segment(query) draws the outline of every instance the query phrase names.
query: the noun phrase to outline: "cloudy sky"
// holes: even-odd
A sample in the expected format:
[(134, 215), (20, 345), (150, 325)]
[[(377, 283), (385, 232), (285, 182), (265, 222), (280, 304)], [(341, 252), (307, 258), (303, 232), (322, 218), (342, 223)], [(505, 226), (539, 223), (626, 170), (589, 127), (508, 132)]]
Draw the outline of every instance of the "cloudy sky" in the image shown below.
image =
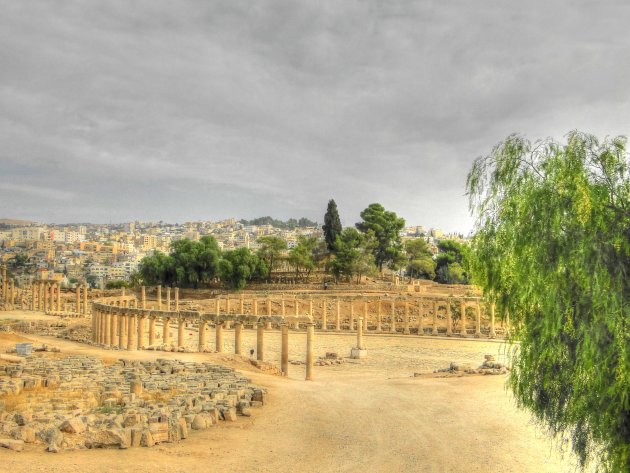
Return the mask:
[(377, 201), (413, 223), (466, 233), (472, 226), (463, 189), (472, 160), (514, 131), (532, 138), (561, 137), (574, 128), (604, 136), (629, 133), (630, 101), (630, 4), (625, 1), (416, 1), (262, 1), (156, 0), (60, 1), (0, 0), (0, 217), (32, 219), (45, 222), (160, 220), (173, 222), (268, 215), (281, 218), (305, 216), (322, 222), (328, 199), (335, 198), (345, 225), (352, 225), (366, 206)]

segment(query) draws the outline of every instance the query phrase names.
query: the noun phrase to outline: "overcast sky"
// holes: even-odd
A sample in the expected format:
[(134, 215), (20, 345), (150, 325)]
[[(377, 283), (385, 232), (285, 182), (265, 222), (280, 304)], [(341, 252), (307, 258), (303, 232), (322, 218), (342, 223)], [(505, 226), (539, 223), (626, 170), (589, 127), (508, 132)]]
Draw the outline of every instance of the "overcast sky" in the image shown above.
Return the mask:
[(277, 218), (306, 217), (322, 222), (328, 199), (335, 198), (345, 226), (358, 222), (360, 210), (377, 201), (412, 223), (466, 233), (473, 227), (464, 192), (466, 175), (474, 158), (490, 151), (495, 144), (514, 131), (532, 138), (561, 137), (574, 128), (604, 136), (628, 133), (630, 105), (630, 3), (625, 1), (395, 1), (244, 1), (120, 0), (96, 1), (0, 0), (0, 216), (50, 222), (161, 220), (172, 222), (270, 215)]

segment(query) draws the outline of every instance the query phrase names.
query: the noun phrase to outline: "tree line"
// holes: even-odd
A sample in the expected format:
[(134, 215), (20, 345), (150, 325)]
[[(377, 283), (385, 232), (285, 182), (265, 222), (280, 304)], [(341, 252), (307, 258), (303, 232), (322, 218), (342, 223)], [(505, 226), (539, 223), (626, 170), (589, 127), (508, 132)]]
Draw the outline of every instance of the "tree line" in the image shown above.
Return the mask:
[(439, 253), (435, 259), (427, 242), (421, 238), (403, 243), (400, 234), (405, 224), (404, 220), (378, 203), (369, 205), (360, 215), (362, 220), (353, 227), (343, 229), (335, 201), (330, 199), (324, 219), (324, 240), (320, 241), (314, 236), (299, 236), (294, 246), (289, 249), (285, 240), (276, 236), (264, 236), (257, 239), (258, 248), (255, 252), (246, 247), (222, 252), (213, 236), (204, 236), (198, 242), (184, 239), (173, 242), (169, 254), (157, 251), (141, 261), (139, 272), (133, 279), (149, 285), (157, 284), (196, 288), (220, 281), (231, 288), (242, 289), (250, 282), (267, 280), (273, 271), (288, 267), (296, 279), (306, 279), (315, 269), (324, 269), (337, 281), (360, 280), (362, 276), (374, 276), (387, 267), (393, 270), (404, 269), (409, 277), (430, 279), (445, 283), (468, 283), (468, 274), (465, 269), (467, 248), (456, 241), (445, 240), (438, 243)]

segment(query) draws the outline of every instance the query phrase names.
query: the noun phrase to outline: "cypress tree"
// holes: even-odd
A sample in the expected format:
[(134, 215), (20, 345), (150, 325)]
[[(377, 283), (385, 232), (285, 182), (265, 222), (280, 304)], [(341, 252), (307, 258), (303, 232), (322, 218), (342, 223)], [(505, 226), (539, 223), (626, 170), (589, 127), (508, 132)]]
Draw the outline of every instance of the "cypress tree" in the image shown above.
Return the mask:
[(334, 252), (334, 246), (337, 236), (341, 234), (342, 230), (342, 227), (335, 201), (332, 198), (328, 203), (327, 210), (325, 215), (323, 228), (326, 244), (329, 251)]

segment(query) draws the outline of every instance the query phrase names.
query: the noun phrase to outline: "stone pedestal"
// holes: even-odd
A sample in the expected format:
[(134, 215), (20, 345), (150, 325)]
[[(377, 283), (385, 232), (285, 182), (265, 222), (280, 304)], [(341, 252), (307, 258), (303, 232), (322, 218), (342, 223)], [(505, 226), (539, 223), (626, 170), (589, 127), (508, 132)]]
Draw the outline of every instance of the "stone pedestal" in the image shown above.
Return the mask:
[(360, 349), (355, 347), (351, 349), (351, 358), (354, 359), (362, 359), (367, 357), (367, 349)]

